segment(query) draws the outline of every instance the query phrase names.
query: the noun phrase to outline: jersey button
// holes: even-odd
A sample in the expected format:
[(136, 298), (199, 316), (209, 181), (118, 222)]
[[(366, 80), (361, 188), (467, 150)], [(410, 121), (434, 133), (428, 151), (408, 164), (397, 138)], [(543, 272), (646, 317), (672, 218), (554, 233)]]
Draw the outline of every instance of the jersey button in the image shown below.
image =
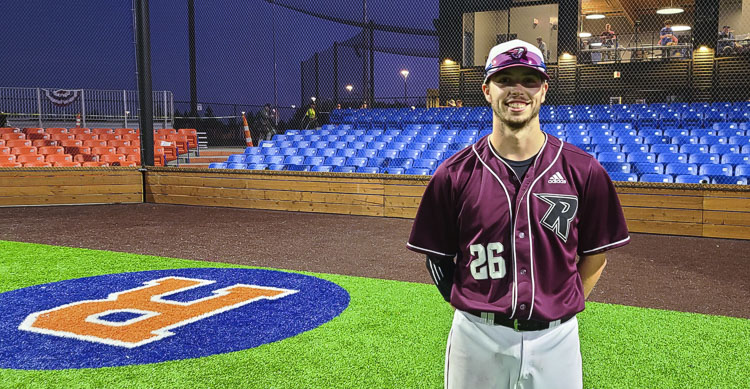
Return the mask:
[(524, 232), (520, 232), (518, 235), (519, 238), (521, 239), (525, 238), (525, 236)]
[(526, 304), (522, 304), (519, 306), (520, 310), (525, 310), (526, 308)]

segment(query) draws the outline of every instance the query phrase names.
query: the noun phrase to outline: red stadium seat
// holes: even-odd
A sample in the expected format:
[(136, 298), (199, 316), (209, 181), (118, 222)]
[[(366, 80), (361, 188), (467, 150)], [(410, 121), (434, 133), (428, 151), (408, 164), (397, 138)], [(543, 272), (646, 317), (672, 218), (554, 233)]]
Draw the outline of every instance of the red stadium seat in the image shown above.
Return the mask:
[(33, 162), (28, 162), (23, 164), (24, 167), (52, 167), (52, 164), (47, 162), (40, 162), (37, 161)]
[(76, 135), (65, 133), (59, 133), (55, 134), (51, 134), (50, 137), (51, 140), (55, 140), (59, 141), (66, 140), (75, 139)]
[(8, 154), (0, 154), (0, 162), (3, 163), (15, 163), (16, 161), (16, 155)]
[(16, 162), (19, 162), (24, 164), (31, 162), (45, 162), (45, 159), (43, 155), (41, 155), (34, 153), (29, 153), (25, 154), (20, 154), (16, 156)]
[(83, 140), (84, 141), (91, 140), (95, 140), (99, 139), (99, 135), (97, 134), (87, 133), (89, 134), (79, 134), (75, 135), (75, 139)]
[(0, 160), (0, 167), (20, 167), (24, 166), (20, 163), (14, 162), (1, 162)]
[(88, 128), (71, 128), (69, 131), (70, 133), (75, 135), (84, 134), (90, 134), (91, 132), (92, 131)]
[(86, 153), (81, 152), (80, 154), (74, 155), (73, 160), (76, 162), (98, 162), (99, 160), (99, 156), (97, 155), (91, 154), (90, 152)]
[(123, 134), (122, 136), (122, 140), (127, 140), (133, 142), (139, 142), (140, 138), (141, 137), (137, 134)]
[(0, 155), (11, 155), (11, 148), (9, 147), (4, 146), (0, 147)]
[(2, 134), (2, 139), (7, 140), (5, 141), (9, 140), (26, 139), (26, 134), (22, 133), (15, 132), (11, 133), (8, 133)]
[(17, 128), (3, 127), (1, 128), (0, 129), (0, 135), (8, 133), (16, 133), (21, 132), (21, 130)]
[(0, 146), (6, 146), (5, 140), (0, 139)]
[(45, 159), (46, 162), (54, 163), (57, 162), (73, 162), (73, 158), (71, 155), (67, 154), (54, 154), (50, 155), (47, 155)]
[(185, 135), (170, 135), (166, 137), (168, 141), (174, 142), (178, 149), (178, 150), (181, 154), (183, 153), (187, 153), (189, 148), (189, 144), (188, 137)]
[(105, 134), (99, 134), (99, 139), (102, 140), (108, 141), (113, 140), (119, 140), (121, 139), (121, 135), (116, 134), (112, 133), (107, 133)]
[(55, 167), (81, 167), (81, 163), (77, 162), (60, 161), (58, 162), (54, 162), (53, 165)]
[(114, 134), (114, 130), (110, 128), (92, 128), (91, 131), (94, 134)]
[(117, 128), (113, 130), (115, 134), (123, 135), (130, 134), (136, 134), (136, 130), (133, 128)]
[(20, 140), (16, 139), (18, 140), (10, 140), (6, 141), (6, 147), (12, 147), (10, 148), (26, 146), (31, 146), (33, 145), (31, 140)]
[(116, 148), (107, 146), (105, 147), (98, 146), (100, 147), (92, 147), (92, 150), (91, 148), (93, 154), (101, 155), (108, 154), (116, 154)]
[(41, 139), (37, 139), (32, 141), (32, 146), (38, 147), (49, 146), (58, 146), (60, 142), (61, 141), (51, 140)]
[(63, 147), (61, 146), (44, 146), (38, 148), (38, 153), (43, 155), (60, 154), (64, 154), (65, 152)]
[(70, 132), (65, 128), (47, 128), (45, 131), (46, 133), (51, 134), (62, 134)]
[(83, 142), (84, 146), (91, 147), (105, 147), (107, 146), (107, 142), (103, 140), (86, 140)]
[(155, 133), (159, 135), (176, 135), (177, 133), (178, 132), (174, 129), (170, 128), (165, 128), (167, 129), (161, 129), (155, 130)]
[(37, 148), (33, 146), (21, 146), (17, 147), (13, 147), (10, 152), (15, 155), (26, 154), (36, 154), (37, 152)]
[(126, 140), (110, 140), (107, 142), (107, 146), (115, 147), (117, 148), (122, 147), (126, 147), (131, 145), (131, 142)]
[(178, 134), (187, 136), (189, 141), (189, 147), (194, 149), (197, 148), (198, 142), (197, 132), (196, 129), (191, 128), (187, 128), (185, 129), (180, 129), (178, 130)]
[(125, 155), (121, 154), (104, 154), (100, 156), (100, 162), (106, 162), (110, 164), (110, 166), (115, 166), (122, 165), (120, 164), (126, 162), (126, 158)]

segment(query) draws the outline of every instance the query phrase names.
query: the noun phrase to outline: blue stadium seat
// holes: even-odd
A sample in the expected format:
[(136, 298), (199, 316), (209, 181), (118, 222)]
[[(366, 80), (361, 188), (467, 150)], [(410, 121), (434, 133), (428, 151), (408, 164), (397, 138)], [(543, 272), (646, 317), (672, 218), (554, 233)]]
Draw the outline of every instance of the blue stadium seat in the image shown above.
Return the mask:
[(387, 135), (395, 137), (400, 136), (402, 131), (401, 129), (391, 128), (389, 128), (385, 130), (384, 135)]
[(303, 164), (311, 166), (316, 166), (323, 165), (326, 157), (320, 156), (309, 156), (304, 158)]
[(364, 173), (375, 174), (380, 173), (380, 169), (379, 167), (367, 166), (361, 166), (363, 167), (358, 167), (356, 170), (357, 173)]
[(663, 131), (663, 135), (672, 138), (672, 137), (683, 136), (687, 136), (691, 135), (691, 130), (685, 129), (681, 129), (676, 128), (672, 129), (667, 129)]
[(283, 170), (285, 165), (281, 164), (270, 164), (265, 168), (268, 170), (279, 171)]
[(428, 143), (420, 142), (413, 142), (407, 144), (406, 147), (407, 150), (415, 150), (422, 151), (426, 150), (429, 144)]
[(591, 143), (591, 138), (587, 136), (569, 136), (565, 138), (567, 142), (577, 146)]
[(710, 183), (710, 177), (703, 175), (698, 175), (682, 174), (676, 176), (675, 181), (677, 183), (683, 183), (702, 184), (706, 184)]
[(261, 151), (261, 154), (266, 155), (277, 155), (281, 152), (280, 151), (278, 148), (274, 147), (263, 147)]
[(384, 135), (382, 135), (375, 137), (375, 141), (380, 141), (388, 143), (393, 142), (395, 137), (390, 135), (382, 134)]
[(738, 130), (739, 128), (737, 124), (738, 123), (730, 122), (718, 122), (712, 124), (711, 128), (717, 131), (726, 130)]
[(462, 133), (457, 136), (454, 140), (458, 143), (467, 144), (471, 144), (476, 142), (476, 137), (475, 135), (465, 134)]
[(258, 147), (264, 148), (271, 147), (275, 147), (275, 143), (272, 141), (266, 140), (262, 140), (261, 142), (260, 140)]
[(608, 128), (613, 131), (631, 130), (634, 129), (632, 123), (621, 122), (617, 122), (615, 123), (611, 123)]
[(666, 144), (671, 143), (671, 138), (667, 136), (650, 135), (652, 136), (648, 136), (644, 137), (644, 144)]
[(748, 185), (748, 180), (746, 177), (734, 176), (717, 176), (712, 178), (711, 183), (713, 184), (736, 185)]
[(676, 112), (667, 112), (661, 113), (659, 117), (660, 127), (663, 128), (674, 128), (679, 127), (681, 121), (681, 117), (680, 113), (675, 111)]
[(412, 150), (408, 149), (401, 151), (398, 155), (398, 157), (403, 158), (410, 158), (414, 159), (418, 158), (422, 151), (418, 150)]
[(626, 162), (601, 162), (601, 164), (607, 172), (612, 172), (631, 173), (631, 164)]
[(734, 171), (733, 166), (729, 164), (711, 163), (707, 163), (700, 166), (699, 170), (699, 174), (708, 176), (712, 177), (717, 176), (732, 176)]
[(690, 154), (688, 158), (688, 163), (703, 164), (714, 164), (720, 162), (720, 158), (719, 154), (713, 153), (696, 153), (694, 154)]
[(226, 162), (231, 163), (246, 163), (246, 159), (247, 155), (243, 154), (234, 154), (229, 156)]
[(355, 155), (355, 156), (360, 157), (370, 158), (376, 156), (378, 151), (379, 150), (366, 148), (364, 149), (359, 149)]
[(283, 170), (288, 171), (309, 171), (311, 166), (293, 164), (285, 164)]
[(716, 130), (712, 129), (703, 128), (699, 129), (691, 129), (689, 135), (694, 136), (702, 137), (705, 136), (712, 136), (717, 135), (717, 134)]
[(431, 170), (426, 168), (419, 168), (411, 167), (413, 168), (409, 168), (404, 171), (404, 174), (411, 175), (429, 175), (431, 174)]
[(257, 147), (247, 147), (244, 152), (245, 154), (252, 155), (257, 155), (261, 154), (261, 148)]
[(314, 141), (316, 142), (311, 142), (311, 146), (316, 149), (319, 149), (328, 148), (329, 144), (329, 142), (325, 141)]
[(659, 182), (664, 183), (670, 183), (674, 182), (673, 176), (668, 174), (644, 174), (640, 176), (640, 182), (651, 182), (655, 183)]
[(621, 150), (619, 150), (626, 153), (639, 152), (649, 152), (650, 148), (650, 146), (646, 144), (626, 144), (621, 146)]
[(297, 152), (297, 155), (306, 156), (304, 157), (317, 155), (317, 149), (313, 148), (299, 148)]
[(576, 134), (582, 132), (585, 134), (588, 131), (587, 126), (585, 123), (567, 123), (569, 124), (565, 124), (564, 128), (567, 134)]
[(730, 136), (728, 140), (728, 144), (732, 144), (744, 146), (746, 145), (750, 145), (750, 136)]
[(331, 134), (330, 135), (322, 136), (321, 136), (320, 140), (316, 140), (319, 142), (320, 141), (331, 142), (335, 142), (344, 139), (339, 139), (339, 135)]
[(364, 133), (368, 135), (379, 136), (383, 134), (384, 130), (380, 129), (369, 129)]
[(657, 154), (657, 163), (687, 163), (688, 159), (686, 154), (680, 153), (670, 153), (661, 153)]
[(617, 138), (617, 142), (621, 144), (643, 144), (644, 142), (643, 137), (639, 136), (629, 136), (625, 135), (627, 136), (622, 136)]
[(699, 142), (700, 144), (709, 145), (709, 146), (715, 144), (726, 144), (727, 142), (727, 138), (718, 136), (707, 135), (705, 136), (700, 137)]
[(346, 157), (340, 156), (330, 156), (325, 159), (324, 163), (325, 165), (336, 166), (343, 166), (346, 160)]
[(732, 136), (744, 136), (746, 132), (746, 130), (740, 128), (737, 128), (733, 129), (725, 129), (717, 130), (716, 133), (717, 136), (726, 137), (728, 138)]
[(607, 152), (621, 152), (621, 145), (617, 144), (598, 144), (600, 145), (595, 145), (594, 152), (598, 153)]
[(251, 170), (266, 170), (268, 166), (267, 164), (259, 163), (255, 164), (248, 164), (248, 166), (247, 168)]
[(633, 163), (656, 163), (656, 154), (647, 152), (629, 152), (626, 158), (626, 162)]
[(209, 164), (209, 169), (217, 168), (218, 169), (223, 169), (227, 168), (227, 164), (224, 162), (215, 162)]
[(744, 154), (750, 154), (750, 145), (746, 145), (741, 147), (741, 151), (740, 152)]
[(281, 155), (268, 155), (264, 157), (263, 163), (269, 165), (282, 165), (284, 160), (285, 156)]
[(735, 168), (734, 173), (735, 176), (741, 176), (750, 178), (750, 164), (745, 164), (741, 165), (737, 165)]
[(413, 164), (412, 167), (417, 168), (426, 168), (432, 170), (433, 170), (438, 166), (438, 162), (437, 159), (427, 159), (422, 158), (418, 159), (415, 159)]
[(680, 146), (679, 151), (681, 153), (691, 154), (700, 153), (708, 153), (709, 151), (710, 146), (709, 145), (699, 144), (684, 144)]
[(397, 157), (400, 152), (400, 150), (392, 149), (382, 149), (384, 150), (379, 150), (377, 155), (378, 157), (387, 158), (397, 158)]
[(442, 160), (445, 153), (444, 151), (436, 150), (426, 150), (421, 153), (420, 157), (423, 159), (429, 159)]
[(711, 111), (704, 114), (704, 124), (707, 126), (715, 124), (713, 123), (718, 123), (726, 121), (725, 120), (725, 115), (723, 112), (715, 111)]
[(709, 147), (709, 152), (714, 153), (723, 154), (736, 153), (740, 153), (741, 146), (734, 144), (715, 144)]
[(301, 165), (304, 163), (305, 157), (303, 156), (293, 155), (289, 155), (291, 156), (286, 156), (283, 162), (286, 165)]
[(644, 137), (655, 136), (661, 136), (663, 135), (663, 131), (659, 129), (651, 128), (644, 128), (646, 129), (641, 129), (637, 131), (637, 135)]
[(356, 154), (357, 150), (352, 148), (344, 148), (342, 149), (338, 149), (336, 153), (336, 156), (348, 157), (352, 157)]
[(363, 157), (350, 157), (346, 159), (345, 165), (348, 166), (362, 167), (366, 166), (368, 159)]
[(639, 163), (635, 163), (631, 164), (631, 171), (638, 174), (663, 174), (664, 170), (664, 165), (660, 163), (652, 163), (643, 162)]
[(676, 136), (671, 138), (671, 142), (669, 143), (682, 145), (685, 144), (698, 144), (699, 140), (699, 138), (695, 136)]
[(665, 173), (668, 174), (678, 175), (685, 174), (696, 175), (698, 172), (698, 167), (696, 164), (676, 162), (666, 163), (665, 169)]
[(599, 162), (603, 163), (604, 162), (619, 162), (621, 163), (626, 161), (626, 154), (621, 152), (603, 152), (599, 153), (597, 158)]
[(435, 150), (446, 151), (448, 148), (449, 144), (447, 143), (433, 143), (428, 146), (428, 150)]
[(362, 141), (353, 141), (348, 143), (347, 148), (349, 148), (357, 150), (365, 148), (367, 143)]
[(629, 129), (627, 130), (619, 130), (613, 131), (612, 135), (619, 138), (620, 137), (628, 137), (637, 136), (639, 132), (633, 129)]
[(332, 171), (334, 172), (347, 173), (353, 173), (356, 171), (356, 167), (352, 166), (334, 166)]
[(318, 149), (316, 156), (328, 157), (336, 155), (337, 149), (333, 148), (324, 148), (322, 149)]
[(684, 113), (683, 114), (682, 119), (682, 123), (685, 128), (701, 128), (703, 123), (703, 113), (696, 111), (689, 111)]
[(413, 141), (414, 141), (415, 137), (416, 136), (406, 135), (399, 135), (394, 138), (394, 141), (407, 143), (408, 144)]
[(746, 122), (750, 121), (750, 111), (747, 111), (739, 109), (737, 109), (730, 111), (727, 115), (727, 120), (733, 122), (739, 123)]
[(280, 155), (288, 156), (290, 155), (294, 155), (297, 153), (297, 149), (296, 148), (288, 147), (286, 148), (281, 148), (279, 152)]
[(389, 167), (384, 169), (386, 174), (388, 174), (399, 175), (404, 174), (405, 169), (403, 168), (393, 167)]
[(288, 148), (292, 147), (293, 143), (292, 141), (277, 141), (276, 143), (275, 141), (276, 147), (278, 147), (281, 149)]
[(542, 127), (543, 131), (548, 133), (555, 134), (560, 133), (560, 132), (564, 133), (565, 129), (565, 125), (560, 123), (547, 123), (542, 125)]
[(577, 135), (580, 136), (584, 136), (588, 135), (590, 137), (604, 137), (613, 136), (613, 130), (607, 129), (595, 129), (587, 131), (587, 133), (567, 133), (568, 136), (573, 136)]
[(640, 113), (637, 117), (638, 128), (657, 127), (659, 123), (659, 115), (655, 112), (646, 112)]
[[(604, 122), (594, 122), (586, 124), (585, 128), (587, 131), (598, 130), (608, 130), (610, 129), (610, 125), (608, 123)], [(630, 123), (626, 125), (630, 126)]]
[(726, 154), (721, 157), (720, 163), (726, 164), (737, 165), (746, 164), (750, 164), (750, 154)]
[(374, 141), (367, 144), (366, 147), (370, 149), (382, 150), (383, 149), (386, 147), (386, 142)]
[(678, 145), (668, 144), (654, 144), (650, 146), (650, 152), (659, 154), (662, 153), (676, 153), (680, 150)]
[(394, 158), (389, 161), (388, 166), (389, 167), (395, 167), (402, 168), (406, 169), (412, 167), (414, 160), (410, 158)]
[(633, 173), (613, 172), (608, 172), (609, 175), (611, 180), (614, 181), (637, 182), (638, 178), (637, 174)]

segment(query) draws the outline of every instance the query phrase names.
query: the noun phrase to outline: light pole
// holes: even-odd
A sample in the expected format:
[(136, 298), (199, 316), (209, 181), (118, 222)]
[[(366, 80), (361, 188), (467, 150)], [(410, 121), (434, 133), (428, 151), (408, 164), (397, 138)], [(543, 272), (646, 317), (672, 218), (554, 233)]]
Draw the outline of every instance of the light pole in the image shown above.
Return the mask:
[(404, 104), (407, 105), (407, 78), (409, 74), (409, 71), (406, 69), (402, 69), (400, 72), (404, 79)]

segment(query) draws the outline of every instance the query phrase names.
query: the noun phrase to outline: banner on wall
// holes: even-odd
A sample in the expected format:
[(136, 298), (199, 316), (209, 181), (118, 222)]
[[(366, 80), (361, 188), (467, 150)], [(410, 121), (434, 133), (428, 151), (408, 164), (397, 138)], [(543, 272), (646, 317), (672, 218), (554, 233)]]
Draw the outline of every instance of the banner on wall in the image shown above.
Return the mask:
[(69, 105), (79, 98), (81, 90), (67, 90), (59, 89), (55, 90), (47, 89), (43, 89), (45, 95), (51, 102), (57, 106), (65, 106)]

